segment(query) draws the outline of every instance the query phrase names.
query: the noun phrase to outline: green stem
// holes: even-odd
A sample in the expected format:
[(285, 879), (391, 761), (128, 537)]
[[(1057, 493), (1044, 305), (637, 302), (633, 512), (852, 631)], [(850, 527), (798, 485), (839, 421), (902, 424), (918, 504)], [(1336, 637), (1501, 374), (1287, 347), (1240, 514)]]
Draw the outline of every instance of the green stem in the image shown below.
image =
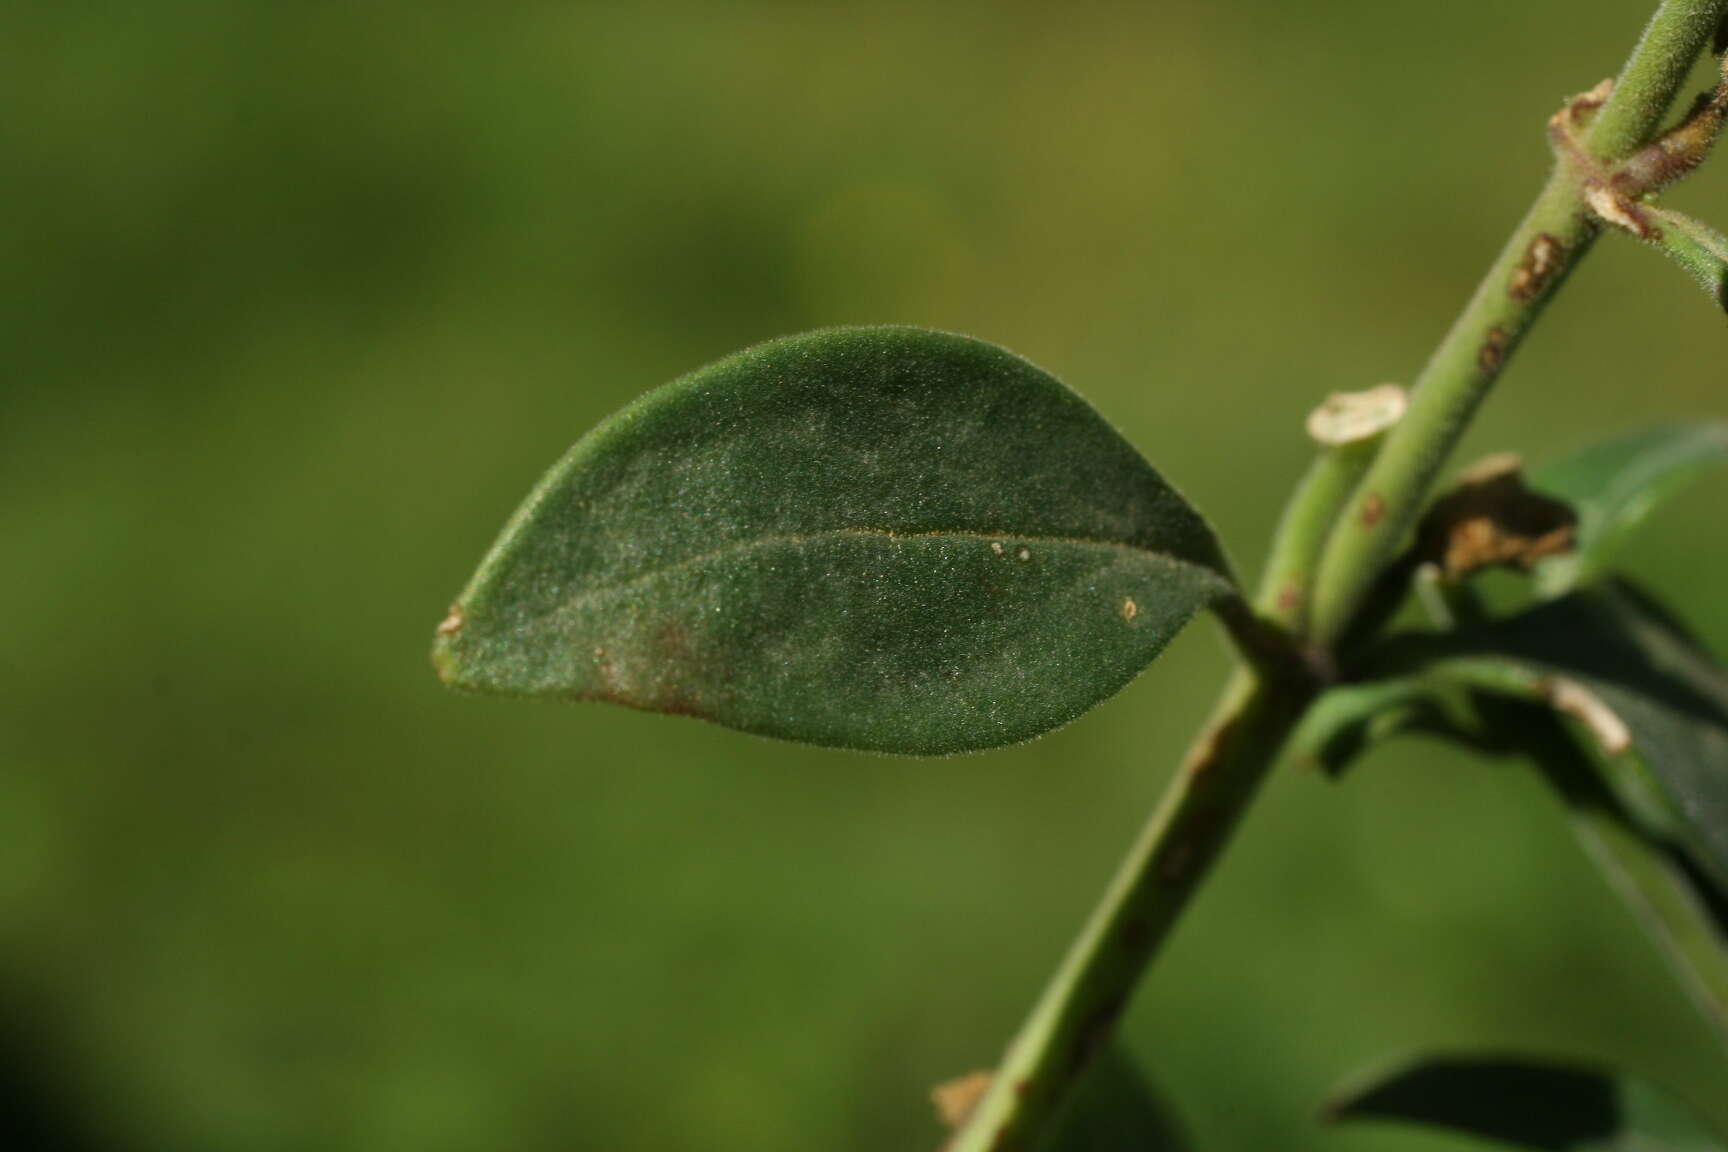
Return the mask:
[(1225, 844), (1278, 754), (1302, 707), (1281, 682), (1239, 672), (1228, 686), (1209, 725), (1196, 742), (1153, 815), (996, 1070), (990, 1088), (945, 1152), (1004, 1152), (1035, 1149), (1095, 1055), (1106, 1045), (1140, 978)]
[[(1415, 382), (1409, 413), (1388, 435), (1387, 442), (1349, 504), (1323, 554), (1317, 578), (1313, 614), (1313, 638), (1325, 645), (1336, 641), (1413, 524), (1434, 481), (1486, 395), (1548, 301), (1587, 252), (1598, 231), (1584, 206), (1575, 172), (1560, 164)], [(1648, 141), (1728, 7), (1728, 0), (1665, 0), (1637, 45), (1609, 100), (1591, 123), (1584, 145), (1608, 162), (1623, 158)]]

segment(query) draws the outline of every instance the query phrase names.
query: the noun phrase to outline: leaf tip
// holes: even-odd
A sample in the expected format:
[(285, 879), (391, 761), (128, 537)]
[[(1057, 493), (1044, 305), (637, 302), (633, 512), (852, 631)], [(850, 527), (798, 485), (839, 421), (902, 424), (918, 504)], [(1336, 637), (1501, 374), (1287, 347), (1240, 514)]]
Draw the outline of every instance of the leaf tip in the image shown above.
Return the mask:
[(464, 687), (465, 682), (455, 650), (456, 642), (466, 624), (466, 616), (462, 605), (458, 602), (451, 605), (446, 615), (436, 627), (431, 654), (432, 665), (440, 681), (447, 687)]

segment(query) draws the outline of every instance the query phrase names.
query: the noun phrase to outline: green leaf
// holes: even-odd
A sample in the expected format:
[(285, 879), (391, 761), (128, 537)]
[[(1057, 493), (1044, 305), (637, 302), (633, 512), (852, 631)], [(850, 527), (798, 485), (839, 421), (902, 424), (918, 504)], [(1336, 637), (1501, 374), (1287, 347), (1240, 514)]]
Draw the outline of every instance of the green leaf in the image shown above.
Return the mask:
[(913, 328), (831, 329), (756, 346), (648, 394), (582, 439), (527, 498), (439, 629), (433, 660), (447, 684), (486, 691), (601, 700), (708, 719), (746, 731), (821, 744), (903, 753), (944, 754), (1022, 741), (1068, 721), (1123, 687), (1199, 609), (1237, 597), (1217, 541), (1201, 517), (1084, 401), (1031, 363), (981, 341)]
[(1591, 737), (1606, 784), (1646, 834), (1672, 843), (1728, 894), (1728, 676), (1668, 615), (1630, 584), (1615, 581), (1544, 604), (1511, 619), (1460, 633), (1393, 639), (1369, 658), (1371, 663), (1396, 676), (1416, 674), (1468, 684), (1486, 691), (1545, 703), (1578, 722)]
[(1533, 487), (1568, 501), (1579, 515), (1575, 551), (1543, 562), (1537, 573), (1538, 590), (1547, 598), (1560, 595), (1606, 572), (1632, 531), (1655, 507), (1701, 475), (1705, 470), (1728, 459), (1728, 423), (1673, 423), (1606, 441), (1544, 465), (1529, 476)]
[(1725, 1144), (1696, 1114), (1670, 1095), (1643, 1082), (1600, 1067), (1480, 1054), (1427, 1055), (1372, 1072), (1337, 1092), (1327, 1107), (1327, 1116), (1336, 1121), (1387, 1120), (1415, 1123), (1448, 1129), (1522, 1148), (1569, 1152), (1724, 1152)]

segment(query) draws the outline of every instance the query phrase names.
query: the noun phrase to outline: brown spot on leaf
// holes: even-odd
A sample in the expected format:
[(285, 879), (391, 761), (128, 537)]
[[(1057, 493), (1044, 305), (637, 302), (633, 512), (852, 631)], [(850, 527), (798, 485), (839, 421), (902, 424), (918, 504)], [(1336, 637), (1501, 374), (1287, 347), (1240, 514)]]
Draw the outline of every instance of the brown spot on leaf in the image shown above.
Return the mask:
[(1386, 512), (1386, 506), (1384, 498), (1379, 493), (1369, 493), (1362, 502), (1360, 513), (1361, 524), (1365, 527), (1372, 528), (1382, 521)]
[(1283, 613), (1293, 613), (1298, 609), (1301, 603), (1302, 591), (1300, 584), (1293, 580), (1286, 583), (1279, 589), (1276, 600), (1277, 608)]
[(1565, 250), (1559, 239), (1549, 233), (1540, 233), (1530, 244), (1520, 265), (1514, 274), (1510, 288), (1510, 295), (1514, 300), (1527, 301), (1539, 296), (1554, 279), (1563, 266)]
[(1510, 339), (1502, 326), (1492, 327), (1478, 351), (1477, 360), (1478, 366), (1483, 372), (1491, 374), (1496, 373), (1503, 367)]
[(611, 698), (616, 698), (622, 695), (615, 662), (604, 647), (594, 647), (592, 655), (606, 694)]
[(1579, 721), (1595, 740), (1603, 753), (1611, 756), (1627, 752), (1632, 742), (1630, 730), (1622, 718), (1592, 691), (1575, 681), (1555, 679), (1541, 684), (1539, 689), (1553, 707)]
[(579, 697), (661, 714), (707, 718), (712, 715), (711, 701), (704, 698), (703, 681), (693, 674), (699, 662), (686, 625), (673, 620), (662, 625), (643, 644), (643, 637), (629, 636), (610, 646), (596, 646), (591, 653), (594, 664), (594, 680), (579, 691)]
[(1138, 614), (1138, 607), (1135, 601), (1131, 597), (1124, 599), (1121, 609), (1121, 614), (1125, 622), (1130, 624), (1134, 621)]
[(446, 616), (436, 628), (436, 634), (445, 637), (452, 636), (461, 631), (465, 624), (464, 610), (460, 604), (456, 603), (451, 605)]
[(1524, 482), (1519, 458), (1510, 454), (1488, 457), (1462, 475), (1456, 487), (1433, 505), (1419, 526), (1417, 548), (1420, 560), (1435, 565), (1446, 579), (1457, 580), (1485, 567), (1499, 566), (1529, 569), (1542, 559), (1568, 551), (1574, 544), (1577, 518), (1570, 505), (1529, 489)]
[(643, 687), (647, 709), (669, 715), (707, 718), (712, 712), (704, 698), (697, 670), (702, 669), (704, 680), (709, 677), (689, 628), (679, 620), (664, 622), (655, 632), (649, 649), (654, 671), (652, 681)]
[(993, 1077), (989, 1070), (978, 1070), (939, 1084), (931, 1090), (931, 1099), (942, 1122), (953, 1130), (964, 1125), (990, 1087)]

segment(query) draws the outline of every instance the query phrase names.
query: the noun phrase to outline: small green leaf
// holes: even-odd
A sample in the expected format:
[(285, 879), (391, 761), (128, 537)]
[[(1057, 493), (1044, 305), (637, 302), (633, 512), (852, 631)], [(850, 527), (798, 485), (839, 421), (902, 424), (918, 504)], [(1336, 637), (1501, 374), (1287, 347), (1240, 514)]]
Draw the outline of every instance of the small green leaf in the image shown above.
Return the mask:
[(1570, 502), (1579, 516), (1575, 548), (1571, 553), (1546, 560), (1538, 569), (1537, 587), (1546, 598), (1560, 595), (1604, 573), (1632, 531), (1653, 509), (1711, 467), (1728, 460), (1728, 423), (1673, 423), (1606, 441), (1544, 465), (1529, 476), (1533, 487)]
[(448, 684), (486, 691), (601, 700), (708, 719), (746, 731), (821, 744), (904, 753), (945, 754), (1026, 740), (1075, 717), (1124, 686), (1198, 610), (1237, 596), (1215, 536), (1198, 514), (1085, 402), (1039, 368), (991, 344), (917, 328), (833, 329), (758, 345), (647, 395), (585, 436), (543, 480), (512, 519), (439, 630), (433, 660)]
[(1563, 1152), (1724, 1152), (1726, 1145), (1697, 1115), (1670, 1095), (1643, 1082), (1603, 1068), (1492, 1055), (1426, 1055), (1371, 1072), (1335, 1094), (1326, 1111), (1336, 1121), (1387, 1120), (1423, 1124), (1480, 1137), (1521, 1148)]
[(1518, 616), (1477, 629), (1449, 634), (1395, 638), (1369, 657), (1372, 664), (1393, 675), (1456, 681), (1487, 691), (1548, 704), (1581, 724), (1595, 746), (1604, 781), (1647, 835), (1670, 841), (1728, 894), (1728, 675), (1657, 605), (1626, 582), (1614, 581), (1546, 603)]

